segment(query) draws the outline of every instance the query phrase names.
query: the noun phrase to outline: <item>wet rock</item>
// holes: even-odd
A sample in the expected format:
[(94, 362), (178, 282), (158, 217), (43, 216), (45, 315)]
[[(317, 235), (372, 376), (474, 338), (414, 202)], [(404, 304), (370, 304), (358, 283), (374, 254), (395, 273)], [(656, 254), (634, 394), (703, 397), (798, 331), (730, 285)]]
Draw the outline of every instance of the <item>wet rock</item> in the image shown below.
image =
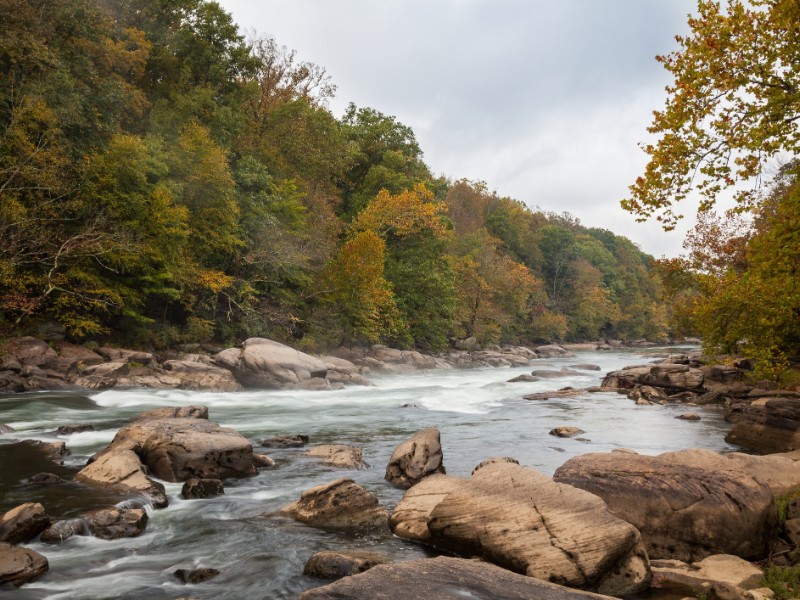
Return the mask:
[(299, 500), (282, 508), (279, 513), (314, 527), (342, 530), (357, 530), (386, 529), (388, 520), (388, 511), (379, 505), (377, 497), (356, 484), (352, 479), (342, 478), (329, 483), (311, 488), (303, 492)]
[(637, 405), (640, 399), (651, 403), (666, 403), (668, 396), (663, 390), (649, 386), (637, 384), (628, 394), (628, 398), (637, 401)]
[(389, 558), (382, 554), (371, 552), (344, 552), (320, 551), (313, 554), (305, 564), (303, 575), (325, 579), (336, 579), (364, 572), (375, 566), (389, 562)]
[(309, 435), (298, 434), (297, 435), (273, 437), (262, 441), (260, 446), (270, 448), (292, 448), (305, 446), (309, 441)]
[(713, 554), (731, 554), (750, 559), (762, 558), (767, 555), (769, 543), (777, 524), (777, 512), (770, 487), (740, 471), (732, 470), (722, 471), (697, 465), (682, 464), (668, 455), (654, 456), (620, 453), (597, 453), (579, 456), (569, 460), (555, 472), (554, 480), (594, 493), (604, 500), (610, 511), (638, 528), (651, 558), (670, 558), (690, 562), (700, 560)]
[(561, 426), (550, 430), (549, 434), (552, 435), (563, 438), (573, 437), (580, 434), (585, 433), (585, 431), (573, 426)]
[(101, 454), (92, 462), (75, 475), (75, 479), (81, 482), (108, 488), (123, 494), (131, 493), (143, 496), (152, 502), (155, 508), (162, 508), (169, 505), (164, 486), (149, 477), (146, 469), (135, 452), (127, 449), (112, 449)]
[(49, 567), (47, 559), (40, 554), (28, 548), (17, 547), (6, 543), (0, 543), (0, 584), (11, 584), (18, 587), (26, 583), (33, 581), (48, 571)]
[(12, 544), (18, 544), (30, 541), (50, 524), (50, 520), (41, 504), (37, 503), (25, 503), (6, 512), (0, 520), (0, 542)]
[(756, 400), (751, 403), (745, 402), (734, 403), (726, 415), (727, 420), (733, 423), (732, 429), (726, 436), (725, 441), (738, 445), (761, 454), (780, 452), (788, 452), (800, 449), (800, 398), (768, 398), (761, 400)]
[(406, 488), (413, 486), (424, 478), (435, 473), (445, 473), (439, 430), (435, 428), (428, 428), (416, 433), (409, 439), (400, 444), (394, 451), (387, 466), (384, 478), (397, 487)]
[(253, 465), (253, 452), (250, 442), (233, 429), (224, 428), (213, 422), (200, 418), (168, 418), (164, 419), (147, 419), (135, 422), (119, 430), (111, 444), (107, 450), (128, 449), (133, 451), (157, 478), (172, 482), (183, 481), (192, 478), (214, 478), (221, 479), (254, 475), (257, 471)]
[(56, 431), (56, 435), (70, 435), (75, 433), (79, 433), (89, 431), (94, 431), (95, 429), (93, 425), (89, 424), (77, 424), (75, 425), (67, 425), (59, 426)]
[(535, 370), (531, 372), (532, 376), (540, 378), (548, 378), (546, 379), (554, 378), (578, 376), (583, 376), (586, 374), (568, 369), (562, 369), (560, 370)]
[(346, 359), (334, 356), (320, 356), (319, 359), (327, 366), (327, 374), (325, 378), (330, 382), (335, 383), (351, 384), (355, 385), (370, 386), (375, 385), (363, 375), (361, 367)]
[(265, 468), (269, 468), (275, 466), (275, 461), (270, 457), (266, 455), (254, 453), (253, 456), (253, 462), (254, 466), (258, 469)]
[(90, 534), (87, 522), (77, 519), (63, 520), (54, 522), (46, 529), (42, 532), (40, 538), (42, 542), (51, 543), (60, 543), (78, 534)]
[(197, 479), (193, 478), (188, 480), (182, 485), (181, 496), (186, 499), (200, 499), (218, 496), (224, 494), (224, 489), (222, 481), (218, 479)]
[(537, 401), (540, 400), (547, 400), (553, 398), (565, 398), (578, 396), (589, 392), (585, 389), (578, 389), (570, 387), (566, 387), (559, 390), (536, 393), (523, 396), (524, 399)]
[(391, 517), (390, 525), (396, 536), (423, 542), (442, 550), (463, 556), (480, 556), (498, 565), (529, 576), (562, 584), (616, 595), (635, 593), (648, 587), (650, 575), (647, 556), (639, 534), (634, 527), (611, 514), (599, 498), (576, 488), (554, 482), (545, 475), (509, 462), (495, 461), (479, 468), (469, 480), (439, 475), (431, 476), (408, 490)]
[(244, 342), (241, 349), (233, 348), (222, 351), (214, 357), (214, 363), (231, 371), (239, 382), (246, 386), (270, 389), (295, 384), (314, 378), (324, 378), (327, 373), (327, 367), (325, 363), (314, 357), (274, 341), (262, 338), (250, 338)]
[(179, 418), (187, 418), (208, 419), (209, 415), (208, 407), (200, 405), (189, 405), (178, 407), (166, 407), (153, 409), (139, 414), (131, 418), (131, 421), (136, 421), (148, 419)]
[(534, 382), (539, 381), (542, 379), (532, 375), (526, 374), (522, 374), (511, 379), (507, 380), (507, 383), (526, 382)]
[(701, 420), (701, 416), (696, 413), (684, 413), (682, 414), (677, 416), (674, 418), (678, 419), (690, 421), (697, 421)]
[(356, 447), (344, 445), (321, 445), (310, 449), (303, 454), (303, 456), (322, 459), (323, 464), (339, 468), (363, 470), (369, 466), (362, 458), (362, 450)]
[(37, 440), (22, 440), (22, 443), (35, 448), (42, 452), (48, 459), (59, 465), (63, 465), (65, 457), (69, 455), (70, 451), (67, 447), (65, 442), (61, 441), (55, 442), (44, 442)]
[(219, 575), (220, 571), (214, 568), (204, 567), (206, 568), (188, 569), (178, 569), (174, 572), (174, 576), (180, 581), (185, 584), (198, 584), (209, 580)]
[(600, 371), (601, 369), (599, 365), (590, 364), (582, 363), (584, 364), (569, 365), (568, 368), (574, 369), (594, 371)]
[(230, 392), (240, 391), (244, 388), (229, 370), (213, 364), (189, 360), (166, 360), (162, 366), (168, 375), (179, 380), (178, 384), (174, 386), (180, 389), (209, 391)]
[(301, 594), (300, 600), (415, 600), (423, 598), (433, 600), (445, 600), (461, 598), (517, 600), (539, 599), (544, 600), (610, 600), (610, 597), (578, 591), (514, 573), (488, 563), (449, 557), (396, 562), (376, 566), (363, 574), (344, 578), (323, 587), (312, 589)]
[(143, 509), (130, 509), (110, 508), (102, 509), (88, 513), (85, 517), (92, 535), (99, 538), (108, 540), (126, 537), (136, 537), (144, 532), (148, 521), (147, 511)]
[(692, 564), (688, 564), (674, 560), (657, 560), (652, 562), (653, 578), (653, 587), (674, 590), (693, 595), (697, 595), (717, 583), (724, 583), (741, 590), (751, 588), (758, 584), (763, 576), (763, 572), (753, 564), (738, 557), (729, 555), (712, 555), (701, 561)]
[(6, 424), (0, 423), (0, 434), (4, 434), (16, 432), (14, 428)]
[(52, 473), (39, 473), (27, 479), (27, 482), (30, 483), (46, 485), (56, 485), (65, 483), (64, 479), (57, 475)]

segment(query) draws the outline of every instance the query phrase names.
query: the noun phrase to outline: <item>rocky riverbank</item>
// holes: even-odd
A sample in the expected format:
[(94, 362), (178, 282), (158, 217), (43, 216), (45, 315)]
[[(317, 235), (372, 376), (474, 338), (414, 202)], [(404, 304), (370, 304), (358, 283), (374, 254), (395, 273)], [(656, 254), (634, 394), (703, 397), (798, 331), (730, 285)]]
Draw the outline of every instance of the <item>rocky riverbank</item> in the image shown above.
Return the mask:
[(173, 351), (160, 354), (142, 351), (107, 347), (90, 348), (61, 341), (48, 342), (32, 337), (14, 338), (0, 348), (0, 394), (47, 390), (96, 390), (132, 388), (178, 389), (229, 392), (249, 389), (337, 389), (347, 385), (371, 385), (370, 376), (403, 373), (424, 369), (495, 367), (528, 365), (541, 358), (570, 356), (571, 352), (558, 345), (544, 345), (533, 349), (517, 346), (494, 346), (486, 349), (460, 350), (435, 355), (426, 355), (414, 350), (399, 350), (377, 345), (366, 348), (337, 348), (327, 355), (313, 356), (274, 341), (261, 338), (249, 338), (240, 347), (202, 352), (199, 346), (192, 352)]

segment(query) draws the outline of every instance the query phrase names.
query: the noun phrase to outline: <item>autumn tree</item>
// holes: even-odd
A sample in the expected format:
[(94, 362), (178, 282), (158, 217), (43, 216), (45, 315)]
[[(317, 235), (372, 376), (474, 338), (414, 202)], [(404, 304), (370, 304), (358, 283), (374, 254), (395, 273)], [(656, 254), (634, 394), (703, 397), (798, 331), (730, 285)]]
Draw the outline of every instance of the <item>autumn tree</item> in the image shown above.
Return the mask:
[(709, 0), (699, 0), (697, 14), (689, 17), (690, 35), (677, 37), (680, 49), (658, 59), (674, 77), (664, 109), (656, 112), (649, 132), (658, 137), (657, 142), (642, 146), (650, 159), (644, 174), (630, 188), (631, 196), (621, 204), (642, 220), (655, 216), (666, 229), (672, 229), (681, 216), (676, 206), (695, 188), (702, 198), (701, 211), (712, 207), (721, 191), (739, 184), (751, 184), (735, 191), (739, 207), (746, 208), (758, 200), (756, 190), (769, 160), (783, 152), (796, 153), (800, 147), (800, 29), (800, 4), (790, 0), (729, 0), (725, 3)]

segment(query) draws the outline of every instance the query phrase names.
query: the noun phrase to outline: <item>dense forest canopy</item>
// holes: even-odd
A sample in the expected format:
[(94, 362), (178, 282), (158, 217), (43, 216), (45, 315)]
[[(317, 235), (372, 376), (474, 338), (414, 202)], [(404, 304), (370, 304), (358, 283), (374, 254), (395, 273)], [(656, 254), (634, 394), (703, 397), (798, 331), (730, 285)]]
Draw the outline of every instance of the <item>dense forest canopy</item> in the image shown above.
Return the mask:
[(377, 109), (352, 105), (340, 119), (326, 107), (336, 88), (322, 67), (305, 62), (270, 38), (247, 39), (219, 4), (198, 0), (0, 0), (0, 285), (0, 327), (6, 334), (33, 331), (42, 322), (57, 320), (75, 340), (112, 335), (122, 341), (158, 348), (184, 342), (230, 342), (256, 335), (317, 347), (343, 343), (382, 342), (437, 350), (459, 338), (474, 337), (480, 342), (657, 337), (665, 333), (667, 315), (654, 261), (623, 236), (582, 225), (569, 214), (547, 214), (491, 192), (484, 183), (442, 178), (431, 173), (412, 129)]

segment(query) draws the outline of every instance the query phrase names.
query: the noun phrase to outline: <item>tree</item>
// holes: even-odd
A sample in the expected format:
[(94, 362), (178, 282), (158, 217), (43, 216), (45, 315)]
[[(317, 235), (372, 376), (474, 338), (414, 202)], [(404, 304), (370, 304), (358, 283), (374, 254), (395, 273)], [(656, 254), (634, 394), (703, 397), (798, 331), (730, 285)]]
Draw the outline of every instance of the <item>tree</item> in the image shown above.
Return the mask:
[(672, 229), (681, 217), (676, 207), (695, 187), (701, 195), (701, 212), (711, 208), (722, 190), (743, 183), (756, 183), (736, 192), (740, 209), (750, 208), (759, 197), (756, 192), (768, 160), (783, 152), (796, 153), (800, 148), (800, 37), (797, 26), (800, 21), (800, 4), (791, 0), (728, 0), (725, 7), (715, 0), (698, 0), (698, 15), (689, 18), (690, 36), (677, 38), (680, 49), (658, 59), (674, 77), (665, 108), (656, 112), (649, 132), (660, 137), (657, 142), (643, 147), (650, 159), (644, 173), (630, 188), (631, 196), (621, 202), (623, 206), (643, 221), (655, 215), (665, 229)]

